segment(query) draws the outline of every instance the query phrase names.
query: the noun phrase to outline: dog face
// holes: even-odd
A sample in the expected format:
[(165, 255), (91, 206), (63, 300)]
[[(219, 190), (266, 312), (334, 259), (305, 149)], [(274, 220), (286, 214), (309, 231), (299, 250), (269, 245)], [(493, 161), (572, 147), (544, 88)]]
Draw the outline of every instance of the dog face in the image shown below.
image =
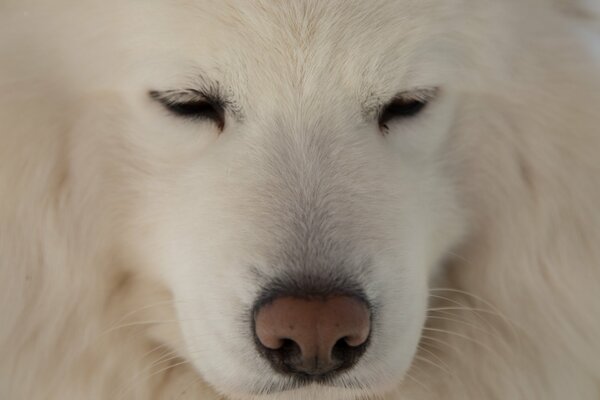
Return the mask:
[[(310, 398), (310, 391), (340, 399), (386, 390), (401, 379), (413, 360), (426, 314), (429, 280), (451, 246), (457, 243), (463, 230), (463, 214), (456, 197), (448, 147), (457, 104), (456, 81), (452, 74), (456, 53), (445, 31), (451, 19), (447, 2), (402, 0), (373, 2), (218, 2), (190, 1), (174, 6), (152, 4), (120, 5), (120, 15), (137, 16), (120, 26), (125, 59), (114, 58), (110, 81), (124, 98), (127, 116), (116, 121), (112, 164), (120, 168), (117, 191), (127, 194), (134, 206), (126, 216), (128, 250), (138, 255), (143, 271), (156, 277), (171, 291), (184, 340), (183, 355), (218, 391), (237, 398)], [(269, 346), (256, 324), (278, 324), (287, 313), (326, 322), (338, 314), (362, 314), (347, 324), (363, 324), (363, 338), (353, 345), (342, 331), (331, 358), (345, 358), (348, 348), (360, 348), (343, 367), (313, 373), (294, 369), (278, 351), (290, 342), (297, 356), (305, 350), (300, 341), (282, 335), (279, 344)], [(326, 319), (294, 301), (335, 304)], [(276, 313), (265, 310), (281, 299), (295, 299)]]

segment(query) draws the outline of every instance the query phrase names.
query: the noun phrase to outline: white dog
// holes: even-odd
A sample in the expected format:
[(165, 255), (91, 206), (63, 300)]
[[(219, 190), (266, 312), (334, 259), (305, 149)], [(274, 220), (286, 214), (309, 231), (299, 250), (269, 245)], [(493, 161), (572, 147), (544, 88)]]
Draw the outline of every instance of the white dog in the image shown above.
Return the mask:
[(550, 0), (323, 0), (41, 1), (3, 0), (0, 17), (0, 398), (8, 400), (290, 399), (515, 400), (598, 400), (600, 391), (600, 72), (589, 39), (595, 33), (594, 5), (555, 4)]

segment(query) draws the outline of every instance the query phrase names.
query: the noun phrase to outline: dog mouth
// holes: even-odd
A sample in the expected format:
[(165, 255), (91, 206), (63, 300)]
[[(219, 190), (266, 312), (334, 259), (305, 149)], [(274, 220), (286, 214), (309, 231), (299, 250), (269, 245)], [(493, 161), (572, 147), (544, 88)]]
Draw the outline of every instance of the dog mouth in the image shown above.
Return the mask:
[(317, 377), (308, 375), (303, 375), (299, 374), (281, 383), (273, 383), (252, 391), (251, 395), (260, 395), (265, 396), (278, 394), (312, 388), (321, 389), (325, 388), (352, 391), (365, 391), (370, 389), (365, 384), (353, 379), (352, 380), (342, 379), (338, 374), (322, 375)]

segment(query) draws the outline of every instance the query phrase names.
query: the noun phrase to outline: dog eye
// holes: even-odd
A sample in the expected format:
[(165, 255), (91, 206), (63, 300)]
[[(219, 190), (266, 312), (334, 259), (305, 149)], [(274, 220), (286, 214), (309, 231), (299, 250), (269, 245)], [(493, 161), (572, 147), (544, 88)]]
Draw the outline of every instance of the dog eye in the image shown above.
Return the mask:
[(214, 99), (199, 92), (192, 90), (184, 91), (168, 91), (164, 92), (154, 91), (149, 92), (151, 97), (160, 103), (170, 112), (176, 116), (193, 120), (206, 120), (214, 122), (220, 130), (223, 130), (225, 123), (225, 114), (222, 102), (218, 99)]
[(379, 115), (379, 126), (383, 129), (387, 129), (390, 122), (394, 120), (406, 119), (414, 117), (421, 113), (435, 96), (438, 90), (434, 89), (426, 89), (413, 92), (406, 92), (398, 95), (389, 103), (383, 108)]

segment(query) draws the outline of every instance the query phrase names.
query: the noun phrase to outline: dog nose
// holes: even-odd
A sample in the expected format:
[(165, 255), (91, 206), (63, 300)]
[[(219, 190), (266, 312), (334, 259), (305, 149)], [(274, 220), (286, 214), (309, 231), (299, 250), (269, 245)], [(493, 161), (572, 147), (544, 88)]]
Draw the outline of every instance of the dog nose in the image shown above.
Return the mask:
[(355, 364), (365, 351), (371, 328), (371, 321), (369, 309), (366, 303), (358, 298), (347, 296), (336, 296), (328, 298), (310, 299), (291, 297), (280, 297), (260, 307), (255, 314), (255, 332), (259, 349), (279, 372), (287, 374), (299, 374), (306, 377), (315, 378), (350, 368)]

